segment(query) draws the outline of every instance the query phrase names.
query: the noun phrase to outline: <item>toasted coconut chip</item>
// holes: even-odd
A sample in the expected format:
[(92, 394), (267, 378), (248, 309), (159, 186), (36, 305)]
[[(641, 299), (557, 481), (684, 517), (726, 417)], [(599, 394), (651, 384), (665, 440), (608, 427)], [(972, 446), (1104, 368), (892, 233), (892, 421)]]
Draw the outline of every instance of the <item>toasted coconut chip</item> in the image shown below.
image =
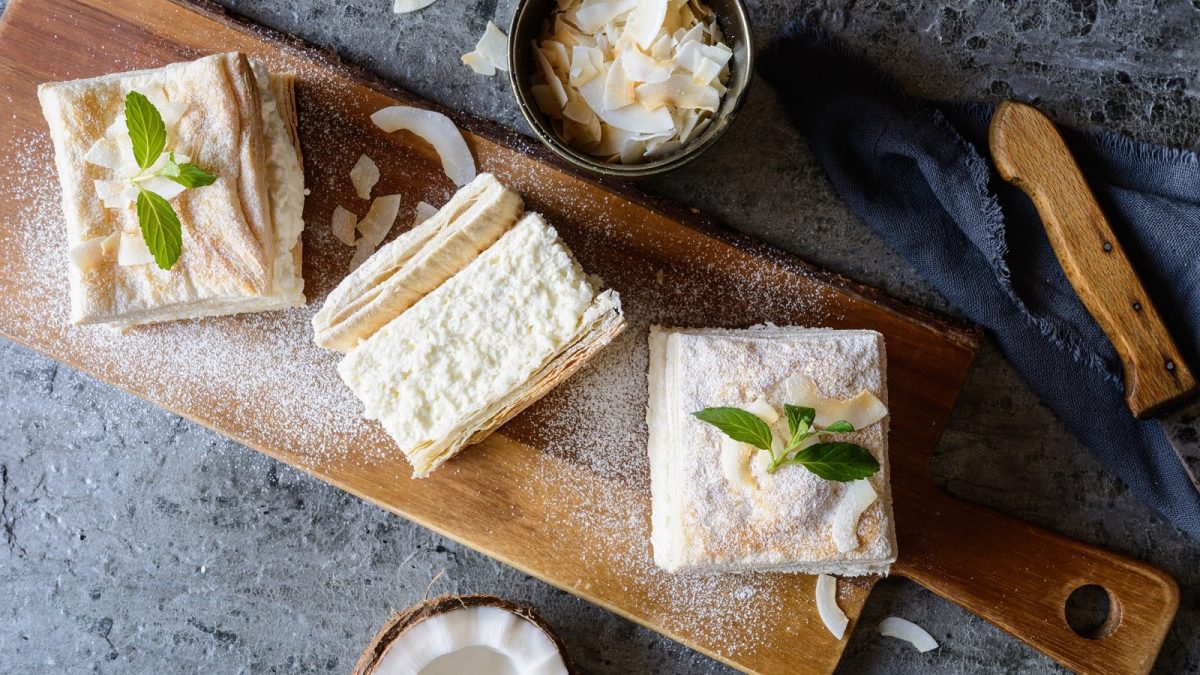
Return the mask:
[(122, 154), (117, 143), (109, 138), (105, 137), (97, 140), (85, 155), (84, 160), (89, 163), (109, 169), (116, 169), (120, 168), (123, 162)]
[(788, 401), (795, 405), (800, 405), (813, 408), (817, 411), (814, 424), (819, 427), (825, 427), (837, 421), (846, 420), (858, 431), (881, 421), (887, 414), (887, 407), (873, 394), (865, 389), (850, 399), (836, 399), (823, 396), (811, 379), (797, 372), (784, 381), (783, 386)]
[(656, 110), (669, 105), (675, 107), (715, 111), (721, 98), (714, 88), (697, 84), (692, 77), (685, 75), (674, 75), (666, 81), (639, 85), (636, 89), (636, 95), (639, 102), (651, 110)]
[(122, 232), (117, 230), (101, 241), (101, 248), (103, 253), (106, 257), (111, 256), (118, 251), (122, 237)]
[(862, 513), (876, 501), (878, 495), (869, 480), (863, 479), (846, 484), (846, 495), (841, 502), (835, 515), (832, 529), (834, 542), (839, 552), (845, 553), (858, 548), (859, 544), (857, 530)]
[(557, 104), (557, 109), (561, 111), (567, 103), (569, 99), (562, 80), (560, 79), (560, 75), (556, 73), (543, 51), (535, 46), (534, 50), (535, 58), (539, 66), (540, 72), (545, 84), (550, 87), (553, 97)]
[(836, 639), (842, 640), (849, 622), (847, 617), (837, 604), (836, 597), (836, 578), (825, 574), (819, 574), (816, 583), (816, 602), (819, 615), (826, 627)]
[(758, 490), (759, 486), (751, 470), (750, 464), (754, 448), (748, 444), (740, 442), (726, 436), (722, 438), (721, 459), (722, 472), (727, 481), (735, 485), (753, 490)]
[(184, 192), (185, 187), (174, 181), (164, 177), (154, 177), (141, 182), (142, 187), (149, 191), (157, 194), (165, 199), (170, 200)]
[(94, 187), (97, 194), (104, 204), (105, 208), (122, 208), (128, 205), (129, 201), (123, 194), (127, 186), (127, 182), (120, 180), (94, 180)]
[(693, 73), (693, 80), (698, 85), (707, 85), (718, 77), (722, 67), (716, 62), (706, 57), (701, 57), (699, 63)]
[(100, 266), (104, 259), (103, 243), (107, 237), (99, 236), (81, 242), (71, 247), (69, 251), (70, 260), (79, 270), (85, 274)]
[(473, 51), (461, 56), (461, 61), (479, 75), (489, 76), (494, 76), (496, 72), (496, 68), (491, 61), (477, 51)]
[(758, 416), (764, 422), (768, 425), (772, 425), (781, 418), (777, 410), (767, 402), (761, 395), (746, 407), (746, 411)]
[(891, 616), (881, 621), (879, 628), (881, 635), (888, 637), (894, 637), (908, 642), (914, 646), (918, 651), (923, 653), (935, 649), (939, 646), (936, 640), (926, 631), (915, 623), (899, 617)]
[(357, 215), (339, 205), (335, 207), (331, 219), (331, 230), (335, 237), (344, 244), (348, 246), (354, 246), (356, 243), (356, 236), (355, 231), (358, 219)]
[(369, 199), (373, 188), (380, 179), (380, 170), (374, 161), (368, 156), (363, 153), (349, 173), (349, 178), (359, 198), (364, 200)]
[(424, 8), (432, 4), (437, 0), (394, 0), (393, 7), (393, 12), (399, 14), (413, 12)]
[(675, 57), (676, 63), (682, 68), (694, 73), (700, 66), (701, 60), (706, 58), (716, 63), (723, 69), (732, 57), (732, 52), (722, 44), (714, 45), (706, 45), (697, 40), (681, 43)]
[(459, 187), (473, 180), (477, 174), (474, 159), (460, 131), (448, 117), (440, 113), (423, 109), (404, 106), (392, 106), (378, 111), (371, 116), (372, 121), (385, 132), (393, 132), (403, 130), (409, 131), (433, 146), (440, 158), (446, 175)]
[(662, 28), (667, 17), (668, 0), (641, 0), (628, 19), (626, 26), (628, 32), (635, 42), (644, 49), (649, 49), (656, 40), (660, 29)]
[(636, 82), (626, 77), (626, 73), (621, 63), (623, 57), (619, 56), (607, 70), (604, 86), (604, 107), (608, 110), (615, 110), (632, 104), (636, 102), (635, 92)]
[(638, 4), (638, 0), (608, 0), (601, 2), (586, 2), (578, 9), (573, 12), (573, 16), (575, 23), (582, 32), (594, 34), (600, 31), (619, 17), (635, 9)]
[(570, 86), (578, 88), (595, 78), (604, 76), (605, 69), (603, 52), (596, 48), (578, 45), (572, 48), (571, 66), (568, 81)]
[(415, 208), (414, 213), (413, 227), (427, 220), (439, 211), (439, 209), (423, 201), (419, 201)]
[(544, 84), (531, 85), (530, 90), (541, 112), (554, 119), (562, 119), (564, 112), (564, 106), (559, 104), (557, 96), (550, 85)]
[(563, 111), (563, 115), (568, 119), (581, 124), (590, 124), (593, 119), (597, 119), (597, 115), (592, 110), (582, 99), (577, 98), (568, 102)]
[(542, 49), (544, 54), (551, 65), (557, 72), (564, 72), (570, 69), (570, 55), (565, 45), (555, 40), (545, 40), (542, 44)]
[(357, 248), (350, 264), (351, 272), (368, 259), (386, 237), (394, 224), (398, 214), (402, 199), (400, 195), (388, 195), (376, 198), (367, 213), (357, 224), (357, 229), (362, 235), (357, 244)]
[(595, 79), (580, 88), (580, 92), (586, 102), (603, 121), (613, 126), (635, 133), (662, 133), (674, 129), (674, 124), (668, 111), (664, 107), (653, 111), (637, 103), (616, 109), (607, 109), (604, 104), (605, 85), (601, 80)]
[(509, 46), (507, 37), (493, 22), (489, 21), (483, 35), (480, 39), (475, 50), (489, 60), (498, 71), (508, 71)]
[(154, 258), (147, 246), (140, 232), (132, 233), (123, 233), (119, 243), (117, 261), (120, 266), (135, 266), (147, 264), (153, 262)]
[(619, 58), (622, 67), (626, 76), (631, 80), (637, 82), (661, 82), (667, 80), (672, 75), (673, 65), (668, 61), (661, 61), (651, 58), (635, 48), (624, 50)]

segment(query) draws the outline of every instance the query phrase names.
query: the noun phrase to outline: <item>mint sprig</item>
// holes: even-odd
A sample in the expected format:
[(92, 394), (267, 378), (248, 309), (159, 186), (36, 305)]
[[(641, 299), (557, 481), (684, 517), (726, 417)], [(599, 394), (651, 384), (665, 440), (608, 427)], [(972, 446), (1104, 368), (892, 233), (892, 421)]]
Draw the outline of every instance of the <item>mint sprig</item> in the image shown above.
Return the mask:
[(814, 425), (816, 410), (809, 407), (784, 405), (789, 431), (788, 439), (778, 456), (772, 446), (773, 436), (769, 427), (761, 418), (748, 411), (733, 407), (718, 407), (708, 408), (692, 413), (697, 418), (714, 426), (734, 440), (747, 443), (770, 454), (771, 460), (767, 473), (774, 473), (778, 468), (789, 464), (802, 466), (822, 479), (841, 482), (857, 480), (871, 476), (881, 467), (869, 450), (859, 445), (843, 441), (822, 442), (800, 449), (800, 445), (807, 439), (819, 435), (849, 433), (856, 429), (848, 422), (842, 419), (820, 429)]
[(138, 190), (137, 213), (143, 238), (159, 267), (164, 270), (171, 269), (182, 253), (182, 225), (171, 204), (160, 195), (145, 188), (142, 183), (154, 177), (165, 177), (189, 189), (210, 185), (218, 178), (190, 162), (181, 164), (176, 162), (174, 150), (156, 171), (148, 172), (159, 160), (165, 149), (166, 139), (166, 128), (159, 110), (142, 94), (132, 90), (125, 98), (126, 127), (131, 141), (134, 158), (142, 171), (130, 181)]
[(715, 426), (727, 435), (737, 441), (747, 443), (762, 450), (770, 451), (772, 443), (772, 433), (768, 425), (759, 417), (747, 411), (731, 407), (710, 407), (692, 414), (699, 419)]
[(144, 94), (134, 91), (127, 93), (124, 106), (126, 121), (126, 127), (132, 143), (134, 157), (139, 167), (144, 170), (150, 168), (163, 152), (166, 140), (166, 129), (160, 113)]

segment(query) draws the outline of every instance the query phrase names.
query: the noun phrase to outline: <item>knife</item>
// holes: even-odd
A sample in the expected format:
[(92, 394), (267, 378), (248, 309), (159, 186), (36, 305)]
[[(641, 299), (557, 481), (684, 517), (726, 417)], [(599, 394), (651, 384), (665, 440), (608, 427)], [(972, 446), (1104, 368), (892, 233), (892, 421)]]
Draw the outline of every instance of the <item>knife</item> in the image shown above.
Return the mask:
[(1181, 410), (1199, 394), (1196, 378), (1184, 359), (1075, 161), (1053, 122), (1036, 108), (1017, 101), (1002, 101), (994, 111), (989, 130), (989, 143), (994, 162), (1002, 178), (1025, 192), (1034, 203), (1062, 269), (1081, 300), (1115, 348), (1123, 365), (1126, 403), (1137, 419), (1158, 418), (1198, 490), (1196, 479), (1188, 464), (1200, 460), (1200, 446), (1189, 423), (1200, 415)]

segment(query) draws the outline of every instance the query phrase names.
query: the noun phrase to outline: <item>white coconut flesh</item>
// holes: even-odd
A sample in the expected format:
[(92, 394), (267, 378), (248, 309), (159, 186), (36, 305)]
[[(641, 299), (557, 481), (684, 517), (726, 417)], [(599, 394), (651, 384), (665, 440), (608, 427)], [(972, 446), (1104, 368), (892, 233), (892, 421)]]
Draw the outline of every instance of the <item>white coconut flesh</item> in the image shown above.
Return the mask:
[(382, 675), (564, 675), (570, 672), (554, 637), (533, 618), (530, 612), (496, 599), (484, 599), (485, 604), (470, 605), (472, 598), (442, 598), (422, 605), (399, 619), (399, 633), (390, 633), (386, 627), (378, 640), (391, 639), (386, 645), (375, 643), (372, 651), (382, 655), (365, 666), (361, 661), (356, 673)]

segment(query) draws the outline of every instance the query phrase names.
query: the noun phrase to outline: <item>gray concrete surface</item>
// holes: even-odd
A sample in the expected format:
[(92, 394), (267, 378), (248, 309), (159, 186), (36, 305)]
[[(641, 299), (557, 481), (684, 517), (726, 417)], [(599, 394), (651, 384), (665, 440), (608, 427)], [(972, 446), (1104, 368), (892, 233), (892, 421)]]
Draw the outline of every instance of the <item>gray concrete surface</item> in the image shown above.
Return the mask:
[[(720, 673), (728, 670), (659, 636), (386, 513), (205, 430), (6, 342), (0, 347), (0, 672), (345, 672), (387, 612), (420, 598), (436, 574), (435, 592), (488, 592), (534, 604), (557, 626), (584, 672)], [(1200, 1), (924, 2), (763, 0), (750, 4), (761, 43), (789, 18), (809, 11), (923, 96), (989, 99), (1012, 95), (1036, 101), (1063, 123), (1103, 125), (1145, 139), (1194, 148), (1200, 143)], [(935, 457), (934, 474), (951, 492), (1061, 532), (1152, 562), (1176, 575), (1185, 603), (1155, 668), (1160, 673), (1200, 672), (1200, 548), (1141, 506), (1069, 436), (990, 347), (978, 360)], [(644, 187), (694, 205), (753, 235), (921, 304), (948, 311), (943, 301), (837, 201), (802, 142), (786, 124), (768, 88), (759, 82), (739, 123), (705, 161)], [(443, 0), (417, 15), (392, 17), (388, 0), (220, 0), (230, 9), (335, 50), (345, 58), (433, 99), (521, 127), (505, 81), (478, 77), (457, 63), (490, 18), (505, 26), (515, 0)], [(985, 623), (904, 580), (887, 580), (871, 596), (862, 630), (852, 637), (842, 669), (846, 672), (1023, 672), (1056, 670), (1050, 661)], [(878, 635), (872, 626), (891, 612), (919, 621), (944, 643), (941, 649), (923, 656)]]

